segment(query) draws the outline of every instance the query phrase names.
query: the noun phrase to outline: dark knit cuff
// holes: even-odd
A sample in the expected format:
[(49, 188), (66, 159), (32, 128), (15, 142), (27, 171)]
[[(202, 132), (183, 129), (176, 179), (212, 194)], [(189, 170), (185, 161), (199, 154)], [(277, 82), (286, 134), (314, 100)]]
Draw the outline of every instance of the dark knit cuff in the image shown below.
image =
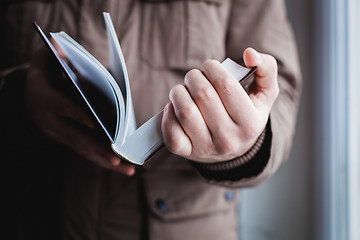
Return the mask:
[(270, 158), (270, 154), (272, 138), (271, 123), (269, 118), (267, 125), (265, 129), (261, 134), (255, 144), (248, 152), (241, 156), (228, 161), (217, 163), (202, 163), (191, 161), (190, 162), (200, 175), (205, 179), (212, 181), (236, 181), (247, 178), (251, 178), (256, 176), (260, 174), (266, 166)]
[(247, 152), (243, 155), (227, 161), (215, 163), (201, 163), (197, 162), (196, 165), (201, 168), (206, 170), (213, 171), (224, 171), (229, 170), (240, 167), (240, 166), (244, 164), (253, 158), (257, 154), (261, 147), (264, 141), (266, 133), (266, 129), (264, 129), (264, 130), (258, 138), (256, 142), (248, 152)]

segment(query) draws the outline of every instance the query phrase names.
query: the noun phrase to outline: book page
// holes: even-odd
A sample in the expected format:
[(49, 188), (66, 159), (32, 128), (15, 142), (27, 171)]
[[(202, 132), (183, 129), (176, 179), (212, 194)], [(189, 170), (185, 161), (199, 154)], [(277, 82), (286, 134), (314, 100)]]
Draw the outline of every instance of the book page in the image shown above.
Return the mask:
[(74, 71), (78, 72), (78, 88), (89, 104), (91, 109), (96, 116), (101, 126), (102, 126), (112, 142), (116, 141), (115, 140), (121, 125), (124, 125), (125, 111), (124, 101), (119, 87), (118, 87), (116, 82), (107, 69), (80, 45), (64, 32), (58, 33), (51, 33), (51, 35), (63, 51), (70, 62), (74, 67)]
[(124, 126), (120, 131), (120, 133), (115, 141), (115, 142), (120, 141), (121, 145), (125, 143), (127, 137), (131, 135), (136, 129), (136, 122), (131, 93), (130, 85), (124, 58), (121, 49), (115, 30), (110, 17), (109, 13), (103, 13), (106, 25), (108, 35), (109, 47), (110, 69), (113, 76), (117, 82), (121, 89), (125, 102), (125, 122)]
[(163, 112), (162, 110), (161, 112), (157, 114), (138, 128), (131, 136), (126, 139), (125, 143), (121, 146), (114, 144), (112, 145), (113, 151), (117, 153), (123, 158), (135, 164), (139, 165), (143, 165), (146, 160), (162, 146), (164, 145), (161, 129), (161, 124)]
[[(111, 140), (113, 138), (108, 130), (109, 127), (107, 127), (102, 123), (107, 121), (100, 120), (99, 116), (102, 115), (101, 112), (102, 108), (98, 110), (98, 106), (91, 101), (91, 99), (94, 99), (94, 96), (91, 96), (93, 91), (91, 91), (91, 93), (86, 90), (87, 86), (83, 83), (82, 79), (79, 79), (78, 77), (70, 67), (65, 59), (62, 58), (57, 51), (53, 45), (49, 40), (40, 27), (36, 22), (33, 23), (36, 29), (44, 41), (60, 64), (63, 69), (65, 73), (72, 82), (79, 93), (100, 125), (104, 130), (106, 134), (109, 138)], [(100, 95), (98, 94), (94, 93), (96, 94), (94, 95)], [(109, 104), (112, 105), (114, 104)], [(103, 116), (102, 119), (104, 118)]]

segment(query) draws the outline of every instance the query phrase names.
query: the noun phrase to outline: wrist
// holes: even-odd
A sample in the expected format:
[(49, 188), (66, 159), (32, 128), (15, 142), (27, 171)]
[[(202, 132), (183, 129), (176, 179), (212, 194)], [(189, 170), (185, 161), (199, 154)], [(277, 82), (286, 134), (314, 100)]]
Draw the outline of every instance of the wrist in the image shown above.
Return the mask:
[(205, 170), (214, 171), (224, 171), (232, 169), (239, 167), (244, 164), (251, 160), (257, 154), (261, 147), (264, 141), (266, 133), (266, 129), (265, 128), (258, 138), (253, 146), (244, 154), (238, 157), (228, 160), (220, 162), (212, 163), (206, 163), (194, 162), (195, 165)]

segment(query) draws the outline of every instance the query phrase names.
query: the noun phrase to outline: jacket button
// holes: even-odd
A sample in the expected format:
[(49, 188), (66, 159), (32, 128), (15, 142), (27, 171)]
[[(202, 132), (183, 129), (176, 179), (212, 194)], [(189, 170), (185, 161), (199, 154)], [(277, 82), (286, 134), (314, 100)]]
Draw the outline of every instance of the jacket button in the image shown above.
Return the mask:
[(158, 210), (164, 212), (162, 211), (166, 211), (167, 207), (165, 201), (161, 199), (158, 199), (155, 204), (156, 204), (156, 206)]
[(225, 195), (226, 200), (231, 201), (234, 199), (234, 193), (231, 191), (227, 191), (226, 190)]

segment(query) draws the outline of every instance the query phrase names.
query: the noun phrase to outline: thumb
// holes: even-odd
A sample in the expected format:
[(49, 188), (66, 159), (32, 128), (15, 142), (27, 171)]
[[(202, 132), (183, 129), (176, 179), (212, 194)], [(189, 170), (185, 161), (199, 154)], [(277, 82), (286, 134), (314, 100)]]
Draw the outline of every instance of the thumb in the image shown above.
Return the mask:
[(243, 56), (245, 63), (248, 68), (257, 67), (257, 71), (255, 73), (255, 80), (257, 87), (263, 90), (271, 89), (277, 86), (277, 63), (274, 57), (270, 55), (257, 52), (254, 48), (247, 48), (244, 52)]
[(255, 80), (254, 91), (249, 95), (255, 105), (261, 104), (266, 106), (271, 107), (277, 97), (279, 93), (279, 87), (277, 77), (278, 72), (277, 65), (275, 58), (267, 54), (258, 53), (257, 51), (252, 48), (247, 48), (244, 52), (243, 56), (245, 63), (247, 67), (251, 68), (256, 66), (257, 70), (255, 73)]

